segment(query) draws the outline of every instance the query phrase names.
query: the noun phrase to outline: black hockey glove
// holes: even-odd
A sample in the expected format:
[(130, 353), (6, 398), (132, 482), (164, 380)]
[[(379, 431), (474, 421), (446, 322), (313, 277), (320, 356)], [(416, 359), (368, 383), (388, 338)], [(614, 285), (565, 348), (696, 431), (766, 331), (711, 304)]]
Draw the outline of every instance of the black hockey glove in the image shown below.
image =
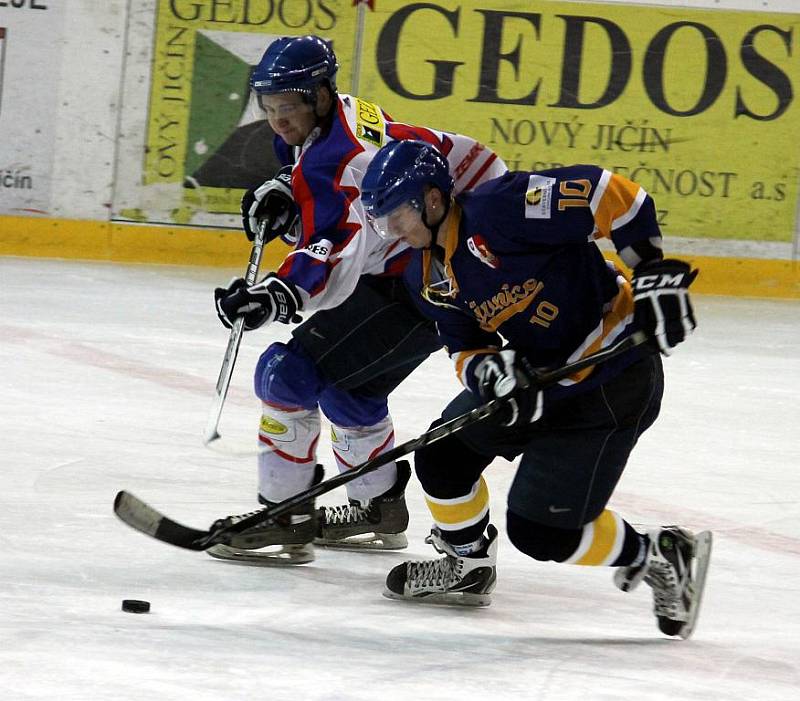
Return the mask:
[(258, 187), (247, 191), (241, 200), (241, 208), (243, 227), (248, 239), (253, 241), (261, 219), (268, 218), (269, 226), (265, 234), (265, 243), (281, 236), (286, 243), (295, 244), (299, 238), (299, 210), (293, 198), (291, 187), (291, 178), (292, 166), (288, 165), (281, 168), (272, 179), (268, 180)]
[(508, 427), (518, 427), (535, 422), (541, 417), (543, 408), (543, 392), (533, 386), (533, 375), (524, 362), (519, 361), (514, 350), (507, 349), (502, 351), (488, 355), (480, 361), (474, 371), (480, 396), (486, 401), (497, 399), (505, 400), (504, 405), (497, 414), (499, 424)]
[(302, 310), (302, 299), (296, 287), (290, 282), (270, 273), (263, 280), (248, 288), (242, 278), (233, 279), (227, 288), (216, 288), (214, 292), (216, 308), (219, 319), (226, 328), (231, 328), (236, 318), (240, 316), (244, 317), (244, 330), (253, 330), (273, 321), (287, 324), (296, 323), (302, 320), (297, 312)]
[(640, 263), (633, 272), (633, 283), (636, 323), (649, 337), (650, 346), (668, 356), (675, 347), (686, 339), (697, 326), (688, 290), (699, 270), (692, 270), (688, 263), (673, 259), (665, 259)]

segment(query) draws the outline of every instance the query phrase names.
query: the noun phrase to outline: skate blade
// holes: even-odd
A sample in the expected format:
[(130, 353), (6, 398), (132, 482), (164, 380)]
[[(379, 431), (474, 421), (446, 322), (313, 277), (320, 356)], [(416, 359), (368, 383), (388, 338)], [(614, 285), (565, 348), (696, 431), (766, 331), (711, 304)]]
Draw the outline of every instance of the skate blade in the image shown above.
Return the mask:
[(283, 545), (279, 550), (269, 551), (246, 550), (223, 545), (216, 545), (206, 550), (208, 555), (215, 558), (254, 566), (279, 567), (298, 565), (311, 562), (316, 558), (311, 543), (303, 545)]
[(385, 588), (382, 594), (387, 598), (417, 604), (426, 604), (444, 606), (454, 606), (485, 607), (491, 604), (491, 593), (478, 594), (465, 592), (449, 592), (413, 597), (408, 597)]
[(329, 548), (348, 550), (400, 550), (408, 547), (408, 540), (404, 533), (395, 534), (373, 533), (367, 533), (354, 536), (341, 540), (337, 540), (321, 538), (316, 538), (313, 544)]
[(679, 632), (679, 636), (685, 640), (690, 638), (695, 629), (704, 593), (705, 585), (709, 566), (713, 540), (713, 535), (711, 531), (704, 531), (696, 534), (693, 577), (694, 595), (687, 620)]

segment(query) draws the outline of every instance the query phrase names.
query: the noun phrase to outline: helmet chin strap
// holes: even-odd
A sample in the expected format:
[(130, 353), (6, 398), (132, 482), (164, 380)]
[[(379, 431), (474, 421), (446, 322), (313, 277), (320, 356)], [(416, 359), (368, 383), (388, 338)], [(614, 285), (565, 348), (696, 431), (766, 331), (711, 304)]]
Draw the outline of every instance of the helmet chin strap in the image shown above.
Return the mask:
[(315, 119), (315, 127), (319, 127), (324, 131), (331, 126), (335, 112), (335, 107), (337, 98), (337, 94), (330, 84), (324, 85), (328, 90), (330, 96), (331, 102), (326, 113), (321, 116), (317, 113), (317, 107), (319, 96), (320, 85), (315, 86), (313, 92), (310, 96), (310, 103), (313, 107)]
[(423, 207), (421, 214), (421, 218), (422, 222), (431, 233), (431, 240), (429, 244), (423, 247), (426, 250), (435, 250), (438, 244), (437, 243), (438, 232), (441, 225), (447, 217), (450, 208), (451, 198), (447, 197), (444, 203), (444, 211), (441, 218), (437, 224), (433, 225), (428, 222), (426, 214), (426, 209)]

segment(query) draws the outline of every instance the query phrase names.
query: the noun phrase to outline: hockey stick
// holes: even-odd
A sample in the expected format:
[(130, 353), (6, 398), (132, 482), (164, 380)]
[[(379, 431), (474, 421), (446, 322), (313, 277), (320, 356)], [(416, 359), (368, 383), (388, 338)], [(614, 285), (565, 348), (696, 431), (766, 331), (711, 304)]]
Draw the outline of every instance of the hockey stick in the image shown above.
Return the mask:
[[(279, 503), (256, 512), (232, 525), (226, 526), (217, 520), (209, 529), (204, 531), (188, 527), (173, 521), (128, 492), (120, 491), (115, 498), (114, 511), (118, 517), (133, 528), (164, 542), (189, 550), (201, 551), (218, 544), (229, 544), (231, 536), (278, 516), (297, 506), (375, 470), (403, 456), (444, 438), (494, 414), (502, 405), (502, 400), (492, 400), (428, 431), (421, 435), (367, 461), (353, 469), (322, 482)], [(607, 348), (561, 367), (537, 374), (537, 387), (543, 388), (553, 384), (582, 369), (605, 362), (647, 341), (646, 335), (640, 331)]]
[[(228, 392), (244, 329), (244, 317), (240, 316), (233, 323), (224, 357), (215, 388), (215, 394), (204, 435), (204, 445), (208, 446), (220, 438), (219, 425), (223, 408)], [(266, 231), (270, 224), (267, 218), (263, 218), (260, 222), (254, 237), (253, 244), (245, 276), (245, 284), (249, 287), (255, 284), (262, 256)]]

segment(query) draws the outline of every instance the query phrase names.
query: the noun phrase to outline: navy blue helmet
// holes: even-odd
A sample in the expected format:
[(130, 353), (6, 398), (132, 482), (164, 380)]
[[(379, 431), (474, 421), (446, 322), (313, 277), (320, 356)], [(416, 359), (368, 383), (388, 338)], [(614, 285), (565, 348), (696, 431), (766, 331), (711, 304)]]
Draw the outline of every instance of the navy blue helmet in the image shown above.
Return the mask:
[(436, 186), (447, 197), (452, 192), (454, 185), (447, 160), (435, 147), (422, 141), (410, 140), (398, 140), (389, 143), (380, 149), (370, 163), (363, 178), (361, 188), (361, 199), (367, 213), (375, 219), (386, 216), (404, 203), (409, 203), (418, 210), (422, 212), (426, 185)]
[(286, 37), (278, 38), (268, 46), (259, 63), (251, 73), (250, 88), (259, 95), (266, 95), (292, 91), (312, 95), (320, 85), (326, 84), (332, 92), (336, 91), (335, 78), (338, 68), (335, 54), (328, 43), (319, 37), (313, 35)]

